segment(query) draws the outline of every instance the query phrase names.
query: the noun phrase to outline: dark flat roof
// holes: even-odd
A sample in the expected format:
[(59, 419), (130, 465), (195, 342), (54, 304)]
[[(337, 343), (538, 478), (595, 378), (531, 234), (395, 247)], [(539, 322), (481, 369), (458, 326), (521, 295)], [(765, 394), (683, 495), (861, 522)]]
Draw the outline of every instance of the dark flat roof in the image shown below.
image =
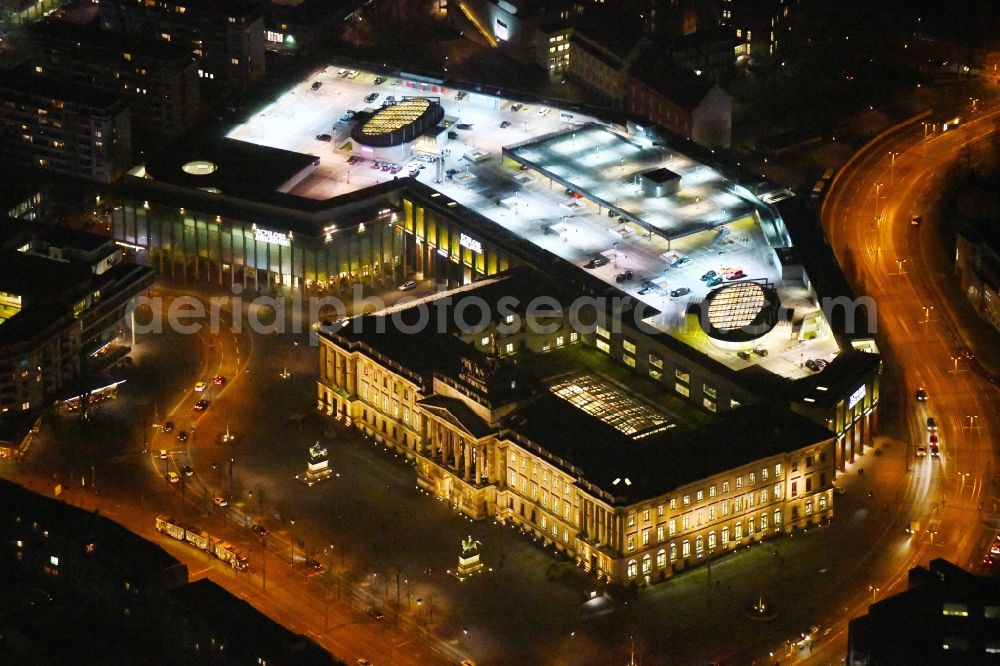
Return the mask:
[(155, 574), (174, 567), (183, 567), (181, 563), (159, 546), (137, 535), (97, 512), (90, 512), (38, 494), (5, 479), (0, 479), (0, 520), (13, 522), (18, 516), (38, 522), (40, 526), (69, 541), (78, 543), (81, 548), (88, 543), (96, 543), (95, 556), (104, 558), (125, 573)]
[(204, 624), (210, 627), (217, 641), (221, 641), (233, 655), (250, 654), (266, 659), (267, 663), (326, 666), (342, 663), (306, 636), (294, 633), (258, 610), (247, 602), (233, 595), (208, 578), (203, 578), (171, 591), (170, 595), (173, 600), (184, 606)]
[(0, 79), (0, 90), (10, 91), (23, 94), (32, 95), (82, 106), (101, 111), (109, 112), (118, 107), (124, 107), (124, 98), (116, 94), (97, 89), (53, 79), (45, 76), (18, 72), (5, 72)]
[(65, 21), (47, 19), (31, 24), (30, 30), (33, 34), (43, 39), (62, 41), (80, 51), (96, 50), (106, 52), (117, 59), (123, 66), (127, 66), (121, 54), (127, 51), (132, 57), (132, 62), (154, 60), (162, 64), (189, 63), (193, 61), (192, 53), (188, 48), (159, 39), (140, 39), (120, 32), (99, 29), (96, 25), (81, 25)]
[(620, 503), (630, 503), (663, 494), (673, 489), (758, 460), (792, 451), (834, 437), (833, 433), (811, 421), (782, 407), (765, 403), (747, 406), (720, 414), (711, 422), (695, 429), (671, 429), (639, 440), (635, 440), (551, 393), (545, 393), (515, 413), (508, 427), (552, 454), (583, 470), (584, 478), (615, 497)]

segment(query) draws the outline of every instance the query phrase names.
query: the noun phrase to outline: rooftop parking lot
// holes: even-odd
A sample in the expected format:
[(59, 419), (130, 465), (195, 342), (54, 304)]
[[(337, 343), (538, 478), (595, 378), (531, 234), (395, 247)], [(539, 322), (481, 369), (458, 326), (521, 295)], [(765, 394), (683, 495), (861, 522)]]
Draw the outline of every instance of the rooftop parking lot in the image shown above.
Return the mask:
[[(272, 103), (256, 111), (228, 134), (230, 138), (320, 156), (320, 166), (289, 192), (320, 201), (400, 177), (413, 177), (569, 262), (574, 263), (661, 312), (647, 322), (737, 370), (758, 363), (780, 375), (794, 377), (810, 374), (803, 361), (812, 358), (829, 359), (839, 351), (810, 293), (798, 283), (784, 284), (771, 241), (775, 236), (769, 210), (749, 192), (669, 146), (654, 145), (649, 138), (603, 127), (597, 119), (561, 109), (443, 87), (438, 83), (381, 77), (331, 66), (306, 78)], [(741, 279), (762, 280), (774, 285), (785, 307), (793, 308), (795, 326), (782, 323), (740, 353), (714, 344), (686, 314), (689, 303), (701, 301), (712, 288)], [(444, 110), (447, 131), (436, 132), (398, 148), (398, 159), (367, 159), (350, 137), (355, 114), (376, 111), (390, 95), (398, 101), (412, 95), (437, 98)], [(675, 191), (659, 198), (645, 194), (637, 181), (641, 174), (661, 167), (680, 177)]]

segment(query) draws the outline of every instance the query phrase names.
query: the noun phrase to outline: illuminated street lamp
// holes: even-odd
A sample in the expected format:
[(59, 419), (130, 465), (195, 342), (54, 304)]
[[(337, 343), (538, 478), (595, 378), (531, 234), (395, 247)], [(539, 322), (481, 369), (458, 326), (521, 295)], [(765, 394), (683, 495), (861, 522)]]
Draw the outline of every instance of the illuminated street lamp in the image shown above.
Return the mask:
[(907, 273), (904, 269), (907, 259), (897, 259), (896, 262), (897, 270), (897, 274), (901, 275)]
[(872, 594), (872, 603), (875, 603), (877, 595), (881, 588), (870, 585), (869, 584), (868, 589)]
[(924, 320), (920, 323), (929, 323), (930, 319), (930, 313), (934, 308), (934, 306), (923, 306), (924, 316)]

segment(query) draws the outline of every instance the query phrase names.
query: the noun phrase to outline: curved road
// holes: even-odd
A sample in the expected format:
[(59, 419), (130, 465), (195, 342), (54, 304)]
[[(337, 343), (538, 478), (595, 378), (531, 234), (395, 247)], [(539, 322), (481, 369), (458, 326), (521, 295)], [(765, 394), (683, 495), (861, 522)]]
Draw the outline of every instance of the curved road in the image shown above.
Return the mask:
[[(897, 436), (905, 439), (905, 466), (882, 460), (881, 465), (895, 465), (886, 477), (906, 523), (919, 520), (920, 530), (910, 539), (911, 548), (883, 548), (884, 556), (871, 573), (875, 582), (859, 592), (855, 605), (845, 608), (845, 619), (834, 625), (831, 640), (819, 642), (808, 660), (814, 663), (839, 663), (845, 651), (847, 618), (864, 614), (872, 601), (905, 590), (908, 570), (941, 556), (974, 571), (982, 571), (981, 559), (998, 528), (993, 478), (995, 454), (991, 436), (999, 423), (995, 409), (1000, 391), (971, 367), (972, 360), (964, 353), (971, 347), (949, 299), (959, 298), (953, 260), (941, 242), (941, 222), (929, 215), (939, 194), (941, 180), (949, 165), (961, 155), (964, 146), (990, 140), (1000, 121), (1000, 108), (975, 115), (957, 130), (925, 136), (922, 123), (910, 124), (876, 141), (858, 153), (832, 189), (823, 207), (823, 224), (837, 257), (858, 292), (873, 297), (878, 307), (879, 340), (892, 346), (887, 358), (886, 394), (892, 390), (890, 379), (896, 376), (904, 394), (898, 397), (905, 423)], [(928, 446), (926, 418), (933, 415), (939, 427), (941, 457), (917, 457), (917, 445)], [(915, 392), (922, 387), (930, 397), (926, 402), (916, 401)], [(914, 214), (923, 217), (920, 224), (910, 224)]]

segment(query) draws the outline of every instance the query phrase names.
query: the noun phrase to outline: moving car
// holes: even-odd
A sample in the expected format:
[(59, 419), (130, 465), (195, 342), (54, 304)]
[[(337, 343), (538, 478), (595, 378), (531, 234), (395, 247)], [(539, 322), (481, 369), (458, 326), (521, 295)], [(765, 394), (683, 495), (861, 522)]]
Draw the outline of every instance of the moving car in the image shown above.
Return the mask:
[(198, 392), (203, 392), (205, 391), (207, 387), (207, 383), (203, 381), (200, 381), (196, 383), (195, 387), (195, 391)]
[(267, 528), (260, 524), (254, 524), (251, 529), (257, 535), (262, 537), (268, 535), (269, 532)]
[(193, 408), (196, 411), (203, 411), (207, 409), (209, 402), (207, 399), (202, 399), (197, 401)]
[(228, 506), (228, 499), (225, 497), (220, 495), (216, 495), (213, 499), (214, 504), (219, 507), (224, 507)]
[(928, 431), (932, 432), (936, 432), (938, 428), (936, 421), (933, 417), (927, 417), (926, 422), (926, 427)]
[(928, 400), (928, 394), (924, 388), (919, 388), (915, 393), (915, 399), (920, 402), (924, 402)]
[(320, 570), (323, 568), (321, 563), (314, 559), (306, 559), (304, 562), (304, 567), (308, 569), (316, 570)]
[(194, 475), (194, 471), (192, 467), (188, 465), (184, 465), (181, 469), (181, 473), (186, 477), (190, 477)]
[(616, 282), (621, 283), (633, 279), (633, 273), (631, 270), (627, 270), (618, 274), (616, 277)]
[(177, 440), (182, 443), (186, 442), (188, 439), (188, 432), (183, 430), (178, 432), (177, 436)]
[(159, 454), (159, 458), (162, 460), (166, 460), (168, 457), (168, 451), (165, 449), (160, 449)]
[(214, 385), (223, 385), (226, 381), (226, 377), (220, 374), (221, 375), (216, 375), (213, 380)]
[(321, 88), (323, 84), (319, 81), (315, 81), (311, 86), (311, 90), (315, 91)]
[(995, 563), (995, 558), (992, 554), (988, 554), (984, 555), (982, 562), (983, 566), (992, 567)]
[(940, 458), (940, 452), (939, 445), (935, 442), (930, 443), (930, 452), (932, 458)]
[(608, 264), (608, 259), (604, 257), (594, 257), (583, 267), (591, 269), (600, 267), (604, 266)]
[(180, 476), (175, 472), (171, 471), (166, 474), (167, 479), (171, 484), (180, 482)]
[(416, 281), (407, 281), (400, 285), (399, 288), (400, 291), (407, 291), (411, 290), (416, 289), (417, 285)]
[(916, 457), (926, 457), (927, 453), (927, 447), (923, 445), (918, 445), (916, 448), (916, 454), (915, 452)]
[(383, 612), (375, 608), (371, 608), (367, 610), (367, 614), (376, 620), (381, 620), (385, 617)]
[(161, 427), (161, 432), (166, 433), (172, 432), (175, 427), (174, 423), (171, 421), (166, 421)]
[(328, 142), (332, 141), (332, 136), (328, 134), (323, 133), (323, 134), (316, 135), (316, 140), (324, 142)]
[(690, 293), (690, 288), (684, 287), (680, 287), (670, 291), (670, 297), (677, 297), (684, 296)]
[(912, 215), (910, 221), (911, 225), (915, 226), (919, 226), (922, 221), (922, 217), (919, 215)]

